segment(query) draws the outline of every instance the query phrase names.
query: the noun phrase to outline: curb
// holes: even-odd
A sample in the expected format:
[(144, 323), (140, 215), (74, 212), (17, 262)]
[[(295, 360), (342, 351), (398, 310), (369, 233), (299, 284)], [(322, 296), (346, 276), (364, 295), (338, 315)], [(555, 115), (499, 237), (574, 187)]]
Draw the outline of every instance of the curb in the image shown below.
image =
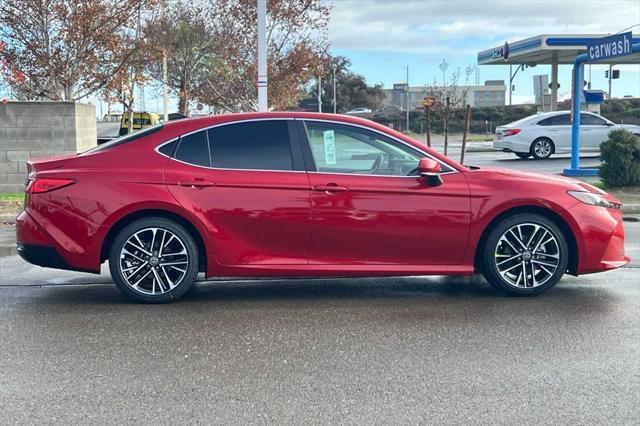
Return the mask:
[(622, 207), (622, 212), (625, 214), (640, 214), (640, 204), (623, 204)]

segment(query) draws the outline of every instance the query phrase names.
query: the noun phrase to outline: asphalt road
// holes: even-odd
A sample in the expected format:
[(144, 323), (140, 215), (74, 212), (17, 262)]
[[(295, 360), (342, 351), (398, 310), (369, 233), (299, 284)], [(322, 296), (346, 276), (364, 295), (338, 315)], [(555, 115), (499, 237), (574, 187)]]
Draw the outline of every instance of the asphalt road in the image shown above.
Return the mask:
[[(637, 424), (640, 414), (640, 236), (640, 222), (625, 222), (627, 252), (634, 259), (630, 267), (602, 274), (564, 278), (558, 287), (536, 298), (499, 297), (481, 278), (421, 278), (227, 281), (200, 282), (178, 303), (160, 306), (137, 305), (120, 295), (104, 269), (102, 276), (31, 267), (16, 256), (0, 257), (0, 418), (3, 424), (62, 423), (287, 423), (582, 424), (586, 423)], [(540, 162), (523, 160), (501, 153), (468, 153), (468, 164), (557, 173), (569, 162), (567, 157)], [(597, 156), (582, 162), (598, 162)]]
[[(352, 279), (201, 282), (180, 302), (159, 306), (137, 305), (122, 297), (105, 274), (99, 276), (42, 269), (25, 264), (15, 257), (0, 258), (0, 416), (5, 424), (22, 423), (355, 423), (516, 424), (587, 423), (636, 424), (640, 416), (640, 264), (602, 274), (564, 278), (560, 285), (537, 298), (512, 298), (497, 296), (480, 278), (437, 278)], [(627, 252), (636, 257), (640, 244), (640, 224), (627, 222)]]

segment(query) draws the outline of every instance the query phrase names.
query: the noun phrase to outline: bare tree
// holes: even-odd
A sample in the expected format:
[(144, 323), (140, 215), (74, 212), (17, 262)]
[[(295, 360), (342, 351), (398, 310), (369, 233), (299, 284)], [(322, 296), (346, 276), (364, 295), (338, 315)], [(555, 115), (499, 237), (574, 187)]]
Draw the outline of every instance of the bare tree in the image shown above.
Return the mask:
[[(269, 92), (269, 107), (277, 110), (295, 106), (300, 98), (304, 96), (305, 86), (308, 81), (322, 72), (322, 64), (326, 62), (328, 45), (326, 36), (330, 7), (321, 0), (269, 0), (268, 5), (267, 36)], [(198, 84), (196, 97), (205, 103), (229, 111), (251, 111), (257, 109), (257, 34), (256, 29), (257, 9), (255, 0), (217, 0), (213, 6), (211, 21), (216, 23), (216, 32), (225, 42), (217, 44), (216, 55), (207, 58), (210, 72), (204, 74)]]
[(443, 121), (444, 137), (444, 154), (447, 155), (448, 149), (449, 124), (456, 113), (461, 111), (466, 107), (468, 95), (468, 83), (471, 72), (467, 66), (465, 73), (464, 85), (459, 85), (461, 74), (459, 67), (455, 72), (451, 74), (448, 85), (444, 86), (438, 86), (435, 80), (433, 84), (426, 87), (426, 94), (436, 97), (437, 101), (434, 109), (437, 115), (441, 117)]
[(127, 67), (138, 48), (137, 39), (131, 35), (135, 32), (138, 10), (153, 10), (160, 0), (13, 0), (3, 2), (0, 6), (0, 37), (6, 44), (0, 57), (11, 69), (24, 76), (19, 88), (19, 96), (29, 99), (80, 100), (104, 88), (112, 77)]

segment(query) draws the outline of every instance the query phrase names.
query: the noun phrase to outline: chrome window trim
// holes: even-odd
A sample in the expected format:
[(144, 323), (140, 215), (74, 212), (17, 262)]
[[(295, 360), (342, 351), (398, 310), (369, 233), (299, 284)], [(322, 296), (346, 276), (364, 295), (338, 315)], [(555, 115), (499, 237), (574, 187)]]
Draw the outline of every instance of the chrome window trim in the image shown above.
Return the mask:
[(267, 172), (302, 173), (329, 174), (333, 175), (354, 176), (369, 176), (380, 177), (403, 178), (415, 178), (420, 176), (375, 175), (358, 173), (338, 173), (313, 171), (289, 170), (248, 169), (240, 168), (225, 168), (200, 166), (182, 161), (159, 152), (161, 147), (188, 135), (222, 126), (247, 122), (279, 120), (290, 120), (313, 121), (338, 124), (365, 129), (389, 138), (419, 152), (427, 157), (453, 170), (439, 174), (444, 175), (461, 172), (454, 167), (436, 158), (421, 149), (388, 134), (372, 128), (363, 125), (345, 122), (337, 120), (297, 118), (291, 117), (274, 117), (272, 118), (264, 118), (240, 119), (217, 124), (210, 126), (201, 128), (181, 135), (160, 144), (153, 150), (158, 154), (171, 160), (194, 167), (212, 170), (231, 170), (244, 171)]

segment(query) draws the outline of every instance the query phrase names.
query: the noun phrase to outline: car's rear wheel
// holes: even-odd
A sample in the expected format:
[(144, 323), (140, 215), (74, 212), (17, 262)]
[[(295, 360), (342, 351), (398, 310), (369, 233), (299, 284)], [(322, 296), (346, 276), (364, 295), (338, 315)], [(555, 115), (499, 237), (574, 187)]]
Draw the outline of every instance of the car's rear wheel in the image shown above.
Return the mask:
[(119, 289), (126, 295), (139, 302), (148, 303), (164, 303), (178, 299), (191, 287), (198, 271), (198, 249), (193, 237), (179, 224), (165, 218), (155, 217), (138, 220), (128, 225), (119, 232), (110, 248), (109, 266), (112, 277)]
[(535, 214), (518, 214), (507, 218), (496, 225), (490, 232), (482, 249), (482, 272), (489, 283), (499, 291), (511, 295), (531, 295), (540, 293), (556, 285), (566, 270), (568, 262), (568, 246), (562, 232), (554, 222), (543, 216)]
[(517, 156), (522, 159), (526, 159), (530, 157), (532, 155), (529, 153), (513, 153)]
[(555, 148), (553, 143), (550, 139), (546, 138), (537, 138), (532, 144), (530, 149), (530, 153), (535, 159), (540, 160), (549, 158), (554, 152)]

